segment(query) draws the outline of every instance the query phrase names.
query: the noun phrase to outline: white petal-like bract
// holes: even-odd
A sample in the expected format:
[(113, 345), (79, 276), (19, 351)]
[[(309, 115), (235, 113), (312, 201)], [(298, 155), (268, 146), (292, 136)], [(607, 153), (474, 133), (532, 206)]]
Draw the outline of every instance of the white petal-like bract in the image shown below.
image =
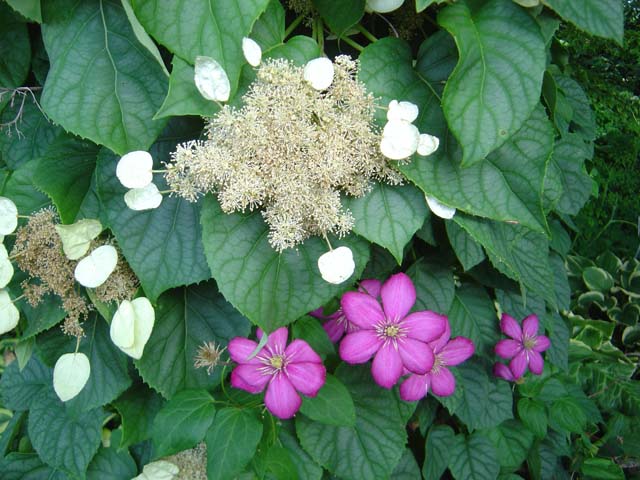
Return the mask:
[(334, 76), (334, 66), (331, 60), (325, 57), (320, 57), (310, 61), (305, 65), (303, 74), (304, 80), (310, 84), (314, 89), (319, 91), (326, 90), (332, 84)]
[(4, 288), (8, 284), (12, 278), (14, 273), (14, 269), (5, 246), (2, 244), (0, 244), (0, 288)]
[(217, 61), (210, 57), (204, 56), (197, 56), (195, 60), (195, 74), (194, 78), (195, 84), (201, 95), (206, 99), (214, 101), (224, 102), (228, 100), (231, 88), (228, 77), (224, 69)]
[(260, 46), (253, 40), (249, 38), (244, 37), (242, 41), (242, 48), (244, 56), (247, 61), (251, 66), (256, 67), (260, 64), (262, 56), (262, 51)]
[(418, 128), (414, 125), (405, 121), (394, 120), (387, 122), (383, 130), (382, 137), (380, 145), (380, 149), (384, 156), (393, 160), (400, 160), (408, 158), (416, 152), (418, 146), (420, 134)]
[(439, 145), (439, 138), (428, 134), (420, 134), (417, 150), (417, 153), (422, 156), (427, 156), (433, 154), (438, 149)]
[(14, 329), (18, 324), (20, 315), (18, 310), (12, 301), (7, 291), (3, 289), (0, 292), (0, 335), (8, 332)]
[(82, 285), (88, 288), (96, 288), (104, 283), (116, 267), (118, 258), (117, 250), (112, 245), (102, 245), (91, 252), (91, 254), (80, 260), (76, 266), (74, 273), (75, 279)]
[(397, 120), (405, 121), (411, 123), (418, 117), (419, 111), (418, 106), (410, 102), (406, 101), (402, 101), (392, 100), (388, 106), (387, 117), (388, 121)]
[(322, 278), (329, 283), (336, 284), (344, 283), (353, 273), (355, 269), (355, 265), (351, 249), (345, 246), (342, 246), (325, 253), (318, 258), (318, 265)]
[(155, 320), (155, 312), (149, 300), (143, 296), (130, 301), (124, 300), (120, 305), (113, 318), (110, 329), (110, 336), (115, 345), (128, 355), (135, 359), (140, 359), (143, 354), (144, 348), (151, 335)]
[(86, 384), (90, 376), (90, 365), (89, 360), (84, 353), (68, 353), (62, 355), (57, 361), (54, 367), (53, 376), (53, 386), (56, 393), (60, 400), (65, 402), (77, 396), (82, 390)]
[(404, 0), (367, 0), (366, 3), (365, 9), (370, 12), (387, 13), (395, 10), (399, 8), (404, 2)]
[(16, 205), (11, 199), (4, 197), (0, 197), (0, 235), (7, 235), (13, 233), (17, 227), (18, 215), (18, 211)]
[(153, 178), (152, 167), (153, 169), (153, 160), (150, 154), (145, 151), (133, 151), (122, 156), (117, 165), (116, 170), (116, 175), (122, 185), (128, 188), (142, 188), (152, 182)]
[(144, 466), (142, 473), (130, 480), (174, 480), (178, 474), (180, 470), (178, 466), (166, 460), (157, 460), (159, 461), (152, 462)]
[(449, 207), (443, 204), (433, 197), (425, 196), (427, 204), (432, 212), (437, 216), (444, 219), (450, 219), (454, 216), (456, 212), (456, 208)]
[(124, 196), (124, 200), (126, 204), (131, 210), (140, 211), (158, 208), (162, 201), (162, 195), (155, 184), (152, 183), (143, 188), (130, 189)]
[(97, 237), (102, 232), (103, 228), (99, 220), (93, 219), (83, 219), (69, 225), (58, 224), (54, 225), (63, 245), (63, 250), (68, 259), (73, 260), (77, 260), (81, 258), (86, 254), (90, 247), (91, 241)]

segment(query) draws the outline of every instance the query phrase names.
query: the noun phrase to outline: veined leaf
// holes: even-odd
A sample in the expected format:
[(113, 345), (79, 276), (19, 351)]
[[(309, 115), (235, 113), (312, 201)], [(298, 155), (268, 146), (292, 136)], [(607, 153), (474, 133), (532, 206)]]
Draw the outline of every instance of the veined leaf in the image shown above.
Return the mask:
[(30, 410), (32, 401), (42, 396), (44, 392), (50, 389), (52, 385), (52, 370), (41, 362), (34, 354), (21, 372), (17, 362), (13, 362), (4, 372), (0, 380), (0, 392), (2, 396), (3, 407), (16, 411)]
[(446, 222), (445, 225), (448, 237), (452, 247), (465, 271), (469, 270), (480, 263), (486, 258), (482, 246), (478, 243), (460, 227), (454, 222)]
[(337, 37), (341, 37), (345, 32), (358, 23), (364, 14), (365, 8), (365, 0), (353, 0), (348, 2), (344, 2), (337, 0), (313, 0), (313, 4), (322, 18), (331, 30)]
[(592, 34), (613, 39), (622, 46), (624, 24), (623, 9), (623, 2), (620, 0), (583, 0), (579, 3), (572, 0), (543, 0), (543, 3), (555, 10), (561, 17), (573, 23), (580, 28)]
[(420, 259), (406, 271), (414, 283), (416, 290), (416, 303), (413, 310), (431, 310), (445, 315), (449, 310), (454, 299), (455, 287), (452, 269), (447, 267)]
[(135, 385), (126, 392), (112, 404), (120, 415), (122, 426), (122, 433), (119, 448), (125, 448), (145, 440), (151, 437), (151, 431), (154, 419), (158, 412), (162, 407), (164, 402), (161, 396), (142, 383)]
[(447, 425), (435, 425), (429, 431), (426, 439), (425, 448), (425, 459), (422, 471), (423, 475), (426, 480), (435, 480), (440, 479), (447, 468), (451, 449), (455, 440), (455, 434), (451, 427)]
[[(0, 3), (0, 86), (13, 88), (21, 86), (25, 80), (29, 72), (31, 53), (29, 36), (26, 24), (6, 5)], [(0, 102), (0, 111), (9, 99), (3, 98)], [(10, 4), (21, 3), (14, 0)]]
[(354, 403), (350, 393), (342, 382), (332, 375), (327, 375), (325, 385), (321, 388), (316, 397), (310, 398), (305, 397), (301, 406), (300, 412), (310, 418), (311, 420), (325, 424), (349, 427), (355, 426), (356, 419)]
[(474, 284), (464, 284), (455, 291), (455, 297), (448, 313), (451, 329), (452, 337), (460, 335), (469, 338), (473, 341), (478, 354), (482, 353), (492, 355), (493, 347), (499, 338), (498, 331), (499, 325), (491, 299), (483, 288)]
[(591, 194), (593, 181), (585, 170), (584, 161), (592, 157), (593, 153), (578, 134), (567, 134), (556, 142), (550, 170), (548, 175), (560, 180), (562, 188), (562, 192), (555, 206), (556, 211), (564, 214), (575, 215), (583, 206)]
[(42, 23), (41, 9), (40, 0), (5, 0), (11, 7), (22, 15), (26, 18), (34, 21), (38, 23)]
[(127, 449), (119, 449), (122, 432), (120, 429), (112, 431), (111, 437), (111, 445), (108, 447), (101, 446), (97, 453), (89, 465), (87, 473), (87, 480), (120, 480), (126, 478), (132, 478), (137, 475), (138, 469), (136, 463)]
[(3, 473), (3, 480), (23, 480), (26, 478), (36, 480), (69, 480), (68, 476), (60, 470), (45, 464), (36, 453), (24, 453), (12, 452), (3, 459), (0, 459), (0, 469)]
[(516, 471), (525, 460), (532, 445), (534, 439), (532, 434), (517, 420), (509, 420), (491, 429), (484, 430), (483, 433), (489, 438), (496, 448), (497, 457), (503, 471)]
[(475, 433), (467, 437), (462, 434), (456, 435), (450, 453), (449, 467), (453, 475), (456, 480), (495, 480), (500, 472), (500, 468), (495, 447), (487, 437), (479, 433)]

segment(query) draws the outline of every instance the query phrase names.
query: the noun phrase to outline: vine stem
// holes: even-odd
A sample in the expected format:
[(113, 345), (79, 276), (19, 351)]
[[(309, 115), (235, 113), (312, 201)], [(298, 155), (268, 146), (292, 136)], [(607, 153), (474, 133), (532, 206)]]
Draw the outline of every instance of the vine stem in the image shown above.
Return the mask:
[(304, 15), (299, 15), (287, 28), (284, 33), (284, 39), (288, 38), (291, 34), (298, 26), (302, 21), (304, 17)]
[(361, 52), (364, 50), (364, 47), (351, 39), (348, 37), (343, 37), (342, 40), (349, 45), (358, 51)]
[(367, 30), (363, 25), (359, 24), (355, 27), (363, 36), (373, 43), (379, 40), (377, 39), (379, 38), (375, 37), (369, 30)]

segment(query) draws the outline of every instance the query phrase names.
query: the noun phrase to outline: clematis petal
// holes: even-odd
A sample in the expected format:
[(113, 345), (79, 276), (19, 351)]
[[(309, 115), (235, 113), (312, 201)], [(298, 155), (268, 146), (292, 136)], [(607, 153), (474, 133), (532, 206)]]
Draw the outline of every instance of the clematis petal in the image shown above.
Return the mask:
[(449, 369), (445, 367), (441, 367), (436, 371), (431, 373), (431, 388), (433, 393), (441, 397), (451, 396), (454, 393), (456, 384), (455, 378)]
[(292, 418), (299, 409), (302, 401), (300, 397), (287, 377), (282, 374), (277, 374), (272, 379), (267, 388), (265, 396), (265, 405), (272, 414), (281, 419), (287, 419)]
[[(288, 335), (288, 329), (285, 327), (281, 327), (276, 330), (268, 335), (268, 340), (265, 348), (268, 348), (271, 353), (275, 354), (280, 354), (285, 351)], [(262, 338), (263, 333), (261, 329), (258, 329), (258, 338)]]
[[(428, 342), (430, 346), (435, 353), (439, 352), (448, 342), (450, 338), (451, 334), (450, 324), (447, 317), (445, 317), (446, 320), (445, 329), (441, 336), (432, 341)], [(408, 318), (412, 315), (408, 315), (410, 316), (406, 318)]]
[(409, 314), (401, 321), (402, 327), (407, 330), (407, 335), (412, 338), (425, 342), (430, 342), (435, 341), (442, 337), (446, 330), (448, 322), (446, 317), (431, 311), (420, 311)]
[(364, 279), (359, 284), (358, 290), (363, 293), (366, 293), (375, 298), (379, 297), (382, 284), (379, 280), (373, 279)]
[(384, 313), (378, 301), (369, 295), (358, 292), (346, 292), (341, 299), (341, 305), (343, 312), (348, 320), (359, 327), (365, 329), (373, 329), (377, 323), (384, 321)]
[(533, 350), (537, 352), (542, 352), (546, 350), (550, 347), (550, 340), (547, 336), (541, 335), (536, 337), (536, 341)]
[(285, 355), (289, 363), (299, 363), (303, 362), (322, 363), (322, 359), (320, 357), (309, 345), (306, 341), (297, 339), (292, 341), (285, 351)]
[(396, 384), (402, 373), (403, 364), (400, 355), (394, 346), (392, 342), (387, 342), (379, 349), (374, 358), (371, 371), (375, 381), (379, 385), (385, 388), (390, 389)]
[(303, 362), (299, 363), (295, 362), (287, 365), (286, 372), (291, 382), (297, 391), (309, 397), (314, 397), (325, 383), (326, 377), (326, 370), (322, 363), (310, 362)]
[(522, 331), (517, 321), (512, 317), (506, 314), (502, 314), (500, 322), (500, 327), (502, 332), (515, 340), (522, 340)]
[(398, 342), (398, 351), (402, 360), (404, 367), (411, 372), (422, 375), (428, 373), (431, 369), (434, 363), (434, 355), (432, 349), (426, 343), (410, 338), (405, 338)]
[(522, 323), (522, 327), (523, 335), (530, 338), (534, 337), (537, 335), (539, 324), (537, 315), (533, 314), (528, 316), (524, 319)]
[(405, 318), (415, 303), (416, 297), (416, 292), (412, 281), (405, 273), (398, 273), (390, 277), (383, 285), (381, 289), (381, 295), (384, 312), (388, 319), (398, 321)]
[(526, 351), (522, 350), (510, 360), (509, 367), (515, 379), (521, 378), (524, 374), (526, 370), (528, 362), (528, 356)]
[(500, 363), (495, 363), (493, 369), (493, 373), (495, 376), (503, 379), (512, 382), (516, 380), (508, 366), (504, 364)]
[(544, 367), (544, 361), (542, 357), (538, 352), (529, 350), (528, 352), (529, 368), (532, 373), (536, 375), (541, 375), (543, 371)]
[(244, 365), (238, 365), (233, 371), (233, 373), (252, 389), (252, 393), (256, 393), (262, 391), (272, 377), (270, 374), (265, 374), (261, 369), (261, 365), (242, 364)]
[(522, 350), (522, 343), (514, 340), (508, 339), (503, 339), (498, 342), (495, 347), (495, 353), (502, 358), (509, 359), (513, 357), (517, 354)]
[(323, 324), (323, 327), (331, 341), (334, 343), (336, 343), (342, 338), (345, 333), (344, 325), (346, 324), (346, 320), (341, 324), (336, 320), (329, 320)]
[(429, 389), (430, 381), (430, 375), (418, 375), (414, 374), (409, 376), (400, 386), (400, 396), (402, 400), (410, 402), (417, 401), (426, 396)]
[(350, 364), (358, 364), (367, 362), (380, 348), (384, 342), (376, 334), (373, 330), (359, 330), (345, 336), (340, 344), (339, 352), (341, 359)]
[(228, 350), (231, 360), (237, 363), (243, 364), (247, 363), (252, 364), (260, 363), (258, 359), (255, 357), (248, 361), (249, 356), (254, 352), (258, 345), (256, 342), (243, 337), (235, 337), (228, 342)]
[(459, 336), (453, 339), (445, 346), (440, 350), (439, 355), (445, 365), (453, 366), (462, 363), (472, 356), (475, 350), (473, 342), (468, 338)]

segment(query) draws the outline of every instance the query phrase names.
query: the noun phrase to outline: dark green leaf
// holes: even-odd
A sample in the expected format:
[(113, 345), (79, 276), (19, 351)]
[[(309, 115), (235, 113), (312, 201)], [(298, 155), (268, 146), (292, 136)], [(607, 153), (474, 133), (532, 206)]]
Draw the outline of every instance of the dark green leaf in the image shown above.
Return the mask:
[(9, 174), (3, 186), (2, 195), (11, 199), (16, 205), (20, 215), (29, 215), (49, 205), (50, 201), (46, 195), (37, 190), (33, 183), (33, 176), (37, 162), (26, 162), (17, 169)]
[(436, 425), (430, 429), (426, 439), (425, 450), (425, 458), (422, 471), (425, 480), (436, 480), (441, 478), (447, 468), (452, 447), (455, 441), (455, 432), (447, 425)]
[(555, 10), (560, 16), (576, 25), (580, 28), (590, 33), (604, 37), (613, 39), (621, 45), (623, 40), (623, 30), (624, 26), (623, 9), (623, 2), (620, 0), (584, 0), (578, 4), (571, 0), (545, 0), (545, 4)]
[[(5, 87), (13, 88), (21, 86), (25, 80), (29, 71), (31, 56), (31, 48), (26, 24), (16, 15), (12, 11), (7, 5), (0, 3), (0, 86)], [(11, 4), (19, 2), (12, 0)], [(21, 98), (18, 97), (18, 104)], [(3, 97), (2, 101), (6, 101)]]
[(313, 0), (313, 5), (331, 30), (337, 37), (341, 37), (345, 32), (358, 23), (364, 14), (366, 0), (353, 0), (348, 2), (344, 2), (340, 0)]
[(52, 371), (41, 362), (37, 356), (32, 356), (28, 363), (22, 371), (18, 368), (18, 363), (14, 362), (4, 371), (0, 380), (0, 391), (2, 395), (3, 406), (14, 411), (22, 411), (30, 409), (33, 401), (39, 397), (52, 386)]
[(263, 13), (254, 24), (250, 37), (259, 44), (264, 52), (274, 47), (283, 43), (285, 38), (285, 11), (279, 0), (271, 0)]
[(445, 225), (448, 237), (452, 247), (465, 271), (469, 270), (480, 263), (485, 259), (485, 255), (481, 245), (479, 244), (459, 226), (454, 222), (446, 222)]
[(547, 330), (551, 345), (545, 353), (546, 358), (553, 364), (566, 371), (568, 368), (568, 351), (569, 347), (570, 331), (565, 320), (557, 313), (545, 315), (539, 319)]
[(452, 337), (460, 335), (471, 339), (474, 343), (477, 353), (482, 353), (493, 356), (493, 348), (499, 337), (498, 333), (499, 325), (492, 302), (483, 287), (473, 284), (464, 284), (456, 290), (454, 301), (448, 313)]
[(292, 326), (292, 338), (295, 339), (299, 338), (306, 341), (310, 345), (312, 349), (322, 357), (333, 354), (335, 354), (335, 348), (319, 320), (309, 316), (305, 316), (296, 321)]
[(586, 426), (587, 420), (586, 414), (580, 405), (573, 399), (569, 397), (564, 397), (557, 400), (550, 405), (549, 423), (552, 428), (560, 432), (564, 432), (581, 433)]
[(593, 181), (586, 172), (583, 160), (592, 158), (593, 153), (585, 144), (580, 136), (576, 134), (568, 134), (556, 142), (550, 168), (547, 175), (559, 180), (562, 191), (555, 204), (555, 208), (558, 212), (571, 215), (575, 215), (580, 210), (591, 194)]
[(38, 23), (42, 23), (40, 0), (5, 0), (11, 7), (22, 15), (26, 18), (34, 21)]
[(349, 427), (354, 427), (356, 422), (356, 418), (354, 402), (349, 391), (342, 382), (332, 375), (327, 375), (326, 382), (319, 392), (317, 396), (313, 398), (304, 397), (300, 412), (314, 421), (329, 425)]
[(21, 453), (13, 452), (0, 461), (0, 470), (3, 475), (3, 480), (69, 480), (68, 476), (58, 469), (44, 464), (38, 455), (34, 453)]
[(586, 458), (580, 469), (582, 474), (584, 475), (586, 479), (609, 480), (624, 480), (626, 477), (622, 468), (610, 458), (603, 458), (598, 457), (594, 458)]
[(457, 480), (493, 480), (497, 478), (500, 468), (495, 447), (487, 437), (479, 433), (475, 433), (467, 437), (462, 434), (456, 435), (453, 442), (450, 450), (449, 467), (453, 476)]
[(294, 434), (282, 428), (279, 433), (279, 438), (283, 445), (287, 450), (292, 461), (297, 471), (299, 478), (310, 480), (319, 480), (322, 478), (323, 472), (322, 468), (314, 462), (310, 456), (305, 452), (299, 444)]
[(101, 446), (97, 453), (89, 465), (87, 473), (87, 480), (119, 480), (132, 478), (137, 475), (138, 469), (134, 460), (127, 449), (117, 449), (120, 443), (122, 431), (116, 430), (111, 433), (111, 445), (108, 447)]
[(545, 405), (533, 399), (521, 398), (517, 404), (518, 416), (525, 426), (539, 438), (544, 438), (547, 432), (547, 415)]
[(156, 393), (143, 384), (136, 384), (112, 404), (120, 415), (122, 426), (122, 436), (120, 444), (120, 448), (124, 448), (141, 442), (151, 437), (151, 431), (154, 418), (162, 407), (164, 402), (161, 396)]
[[(61, 303), (60, 298), (50, 293), (43, 297), (38, 306), (33, 307), (24, 299), (19, 303), (21, 312), (26, 316), (27, 324), (23, 333), (22, 338), (30, 338), (41, 332), (47, 330), (55, 325), (65, 318), (67, 314), (61, 307)], [(20, 295), (16, 292), (15, 296)]]
[(266, 56), (272, 58), (285, 58), (290, 60), (297, 65), (302, 65), (315, 58), (321, 55), (318, 44), (312, 38), (305, 36), (295, 36), (288, 40), (285, 44), (274, 47), (264, 54)]
[[(26, 414), (23, 412), (18, 412), (16, 411), (8, 422), (4, 427), (4, 429), (0, 435), (0, 464), (1, 466), (1, 461), (9, 452), (14, 440), (19, 433), (25, 419)], [(0, 471), (5, 471), (1, 467)]]
[(393, 480), (415, 480), (421, 478), (420, 469), (413, 454), (410, 449), (406, 449), (398, 464), (392, 473), (390, 478)]
[(497, 457), (503, 471), (516, 471), (525, 460), (532, 445), (534, 440), (533, 435), (529, 430), (525, 429), (521, 423), (516, 420), (509, 420), (493, 428), (482, 432), (489, 438), (496, 448)]
[(432, 310), (445, 315), (449, 310), (454, 299), (455, 289), (452, 269), (423, 260), (419, 260), (406, 271), (415, 285), (416, 291), (416, 303), (414, 307), (415, 310)]

